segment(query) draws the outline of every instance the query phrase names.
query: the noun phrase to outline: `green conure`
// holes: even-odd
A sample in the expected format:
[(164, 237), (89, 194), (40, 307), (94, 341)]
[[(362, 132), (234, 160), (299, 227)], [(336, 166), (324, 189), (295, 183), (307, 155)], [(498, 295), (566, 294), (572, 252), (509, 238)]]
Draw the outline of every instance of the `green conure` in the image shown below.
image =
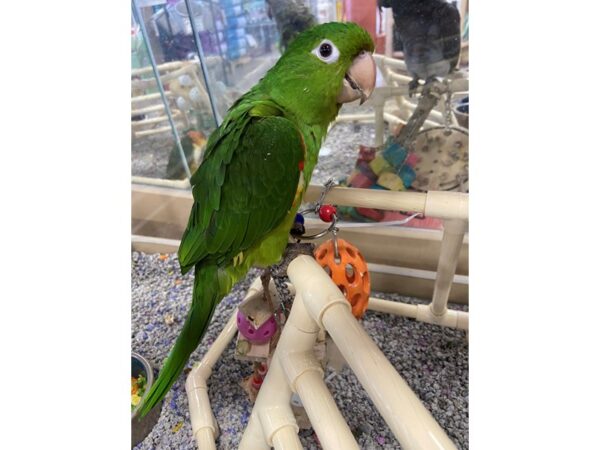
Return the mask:
[(298, 208), (317, 161), (319, 149), (329, 126), (338, 113), (342, 103), (367, 99), (374, 87), (376, 70), (372, 55), (374, 44), (368, 33), (354, 23), (329, 23), (314, 27), (298, 35), (275, 65), (257, 85), (235, 102), (219, 127), (209, 138), (202, 163), (191, 179), (194, 202), (178, 253), (182, 274), (194, 269), (195, 276), (191, 308), (182, 330), (147, 397), (141, 409), (142, 416), (162, 399), (181, 373), (191, 353), (195, 350), (204, 334), (217, 304), (246, 273), (251, 266), (267, 267), (280, 261)]

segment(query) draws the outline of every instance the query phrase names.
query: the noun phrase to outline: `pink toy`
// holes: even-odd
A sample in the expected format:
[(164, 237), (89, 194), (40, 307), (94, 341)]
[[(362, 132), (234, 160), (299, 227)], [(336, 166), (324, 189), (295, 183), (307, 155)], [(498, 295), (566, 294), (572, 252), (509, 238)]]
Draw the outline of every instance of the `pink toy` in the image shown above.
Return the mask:
[(359, 150), (358, 162), (362, 161), (369, 162), (375, 158), (376, 150), (377, 149), (373, 147), (369, 147), (362, 145), (360, 145)]
[(359, 172), (356, 172), (349, 181), (351, 187), (360, 188), (366, 188), (372, 185), (373, 183), (374, 182), (365, 175)]
[(262, 344), (268, 342), (275, 333), (277, 329), (277, 324), (273, 315), (269, 318), (257, 328), (255, 328), (251, 321), (240, 311), (237, 312), (237, 326), (240, 333), (250, 342), (254, 344)]
[(405, 164), (413, 168), (414, 168), (421, 158), (416, 154), (417, 153), (412, 152), (410, 153), (409, 153), (405, 161)]
[(250, 381), (253, 388), (258, 391), (261, 385), (267, 372), (267, 367), (266, 363), (260, 363), (255, 367), (255, 371)]

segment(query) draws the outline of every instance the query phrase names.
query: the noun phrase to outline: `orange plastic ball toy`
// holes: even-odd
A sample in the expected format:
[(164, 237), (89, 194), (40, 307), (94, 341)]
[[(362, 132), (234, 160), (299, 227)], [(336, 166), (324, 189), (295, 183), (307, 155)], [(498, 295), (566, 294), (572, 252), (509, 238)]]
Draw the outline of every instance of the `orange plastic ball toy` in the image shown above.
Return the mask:
[(320, 245), (315, 251), (314, 254), (317, 261), (329, 274), (334, 282), (349, 301), (352, 307), (352, 313), (358, 319), (363, 316), (367, 308), (370, 292), (370, 279), (366, 262), (364, 258), (358, 249), (343, 239), (337, 238), (338, 246), (339, 262), (336, 262), (333, 240), (329, 240)]

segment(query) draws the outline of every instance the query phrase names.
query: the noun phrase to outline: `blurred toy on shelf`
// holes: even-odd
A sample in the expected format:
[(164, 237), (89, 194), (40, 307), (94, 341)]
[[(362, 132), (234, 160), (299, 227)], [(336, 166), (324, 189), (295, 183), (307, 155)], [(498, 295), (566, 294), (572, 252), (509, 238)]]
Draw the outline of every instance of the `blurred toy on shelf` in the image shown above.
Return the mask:
[[(387, 190), (396, 191), (405, 191), (412, 188), (417, 176), (417, 170), (421, 161), (420, 155), (401, 146), (390, 139), (387, 144), (379, 148), (360, 145), (358, 155), (354, 170), (346, 180), (342, 180), (341, 184), (349, 187)], [(342, 218), (361, 221), (385, 222), (403, 220), (410, 217), (410, 213), (386, 211), (370, 208), (341, 207), (339, 211)], [(423, 217), (416, 217), (405, 225), (411, 227), (441, 229), (441, 221), (437, 219), (431, 219)]]
[[(180, 131), (192, 129), (201, 129), (209, 132), (214, 126), (208, 94), (200, 73), (200, 67), (193, 61), (174, 61), (162, 64), (156, 67), (168, 104), (175, 127)], [(150, 65), (132, 70), (131, 96), (132, 137), (136, 139), (157, 134), (173, 133), (161, 94), (157, 91), (157, 82), (153, 75), (153, 70)]]

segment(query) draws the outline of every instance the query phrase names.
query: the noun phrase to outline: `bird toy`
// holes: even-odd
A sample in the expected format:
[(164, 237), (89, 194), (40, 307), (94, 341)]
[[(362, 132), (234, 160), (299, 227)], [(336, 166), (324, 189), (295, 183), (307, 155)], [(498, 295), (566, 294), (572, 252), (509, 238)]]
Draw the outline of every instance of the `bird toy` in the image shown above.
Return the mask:
[[(352, 306), (352, 313), (358, 320), (363, 316), (367, 308), (370, 294), (370, 279), (366, 263), (363, 256), (357, 248), (343, 239), (338, 238), (328, 240), (319, 246), (315, 251), (315, 257), (317, 261), (330, 275), (332, 279), (345, 296)], [(339, 258), (336, 259), (334, 243), (337, 240), (337, 249)]]
[[(324, 189), (315, 207), (303, 211), (297, 215), (291, 234), (298, 239), (312, 240), (317, 239), (331, 232), (332, 238), (324, 242), (314, 250), (314, 255), (316, 260), (330, 276), (352, 306), (352, 313), (358, 320), (362, 317), (367, 309), (370, 292), (370, 278), (366, 262), (363, 256), (357, 248), (348, 242), (337, 237), (338, 230), (337, 223), (337, 211), (335, 206), (322, 203), (325, 197), (335, 184), (332, 179), (325, 184)], [(314, 211), (322, 221), (331, 224), (328, 228), (316, 234), (308, 236), (304, 235), (304, 219), (303, 214)]]

